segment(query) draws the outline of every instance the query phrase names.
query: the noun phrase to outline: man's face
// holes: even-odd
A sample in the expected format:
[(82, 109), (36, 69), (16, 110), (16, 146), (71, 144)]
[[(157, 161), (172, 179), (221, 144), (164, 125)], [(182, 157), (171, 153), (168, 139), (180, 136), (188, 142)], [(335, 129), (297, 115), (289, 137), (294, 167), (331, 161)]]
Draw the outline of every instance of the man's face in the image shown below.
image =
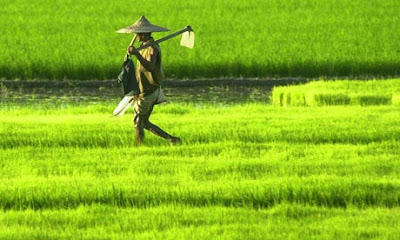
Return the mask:
[(150, 39), (151, 36), (150, 33), (138, 33), (137, 36), (138, 41), (143, 42), (144, 42)]

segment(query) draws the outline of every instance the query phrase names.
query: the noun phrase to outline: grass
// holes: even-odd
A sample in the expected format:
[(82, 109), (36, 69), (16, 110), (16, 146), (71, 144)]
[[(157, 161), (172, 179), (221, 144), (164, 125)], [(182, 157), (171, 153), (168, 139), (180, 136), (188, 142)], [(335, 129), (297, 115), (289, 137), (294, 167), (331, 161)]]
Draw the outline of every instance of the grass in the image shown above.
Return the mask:
[[(117, 100), (106, 102), (57, 104), (32, 102), (28, 105), (1, 102), (0, 114), (0, 239), (72, 239), (216, 239), (399, 239), (400, 175), (400, 129), (399, 108), (395, 103), (388, 105), (293, 106), (279, 107), (264, 103), (221, 105), (201, 103), (170, 104), (157, 106), (150, 120), (183, 140), (181, 145), (171, 147), (162, 139), (150, 134), (146, 134), (145, 145), (135, 148), (131, 113), (119, 118), (110, 117)], [(313, 87), (314, 92), (338, 91), (344, 94), (362, 92), (376, 96), (385, 93), (396, 93), (398, 89), (396, 80), (378, 82), (324, 82), (274, 89), (301, 93)]]
[(274, 105), (281, 106), (313, 106), (336, 105), (360, 105), (364, 106), (371, 105), (399, 105), (398, 97), (400, 93), (400, 79), (392, 79), (383, 81), (376, 80), (366, 81), (352, 81), (348, 80), (334, 81), (315, 81), (302, 85), (296, 86), (274, 87), (272, 99)]
[[(26, 208), (45, 209), (75, 208), (81, 205), (103, 204), (118, 207), (132, 207), (136, 208), (153, 207), (167, 204), (203, 207), (213, 206), (267, 208), (284, 203), (346, 208), (350, 206), (363, 207), (397, 207), (399, 198), (398, 143), (390, 141), (356, 146), (349, 144), (326, 144), (319, 146), (304, 144), (273, 143), (267, 144), (226, 144), (198, 146), (182, 146), (175, 150), (170, 150), (166, 147), (148, 148), (133, 151), (131, 148), (89, 148), (43, 148), (38, 153), (37, 148), (25, 147), (3, 151), (2, 157), (8, 161), (3, 163), (0, 193), (2, 197), (0, 207), (5, 210), (15, 209), (22, 210)], [(247, 149), (240, 153), (239, 148)]]
[(252, 104), (221, 106), (203, 104), (169, 105), (158, 106), (152, 117), (153, 122), (183, 138), (183, 145), (171, 147), (160, 138), (147, 134), (145, 146), (134, 148), (131, 116), (127, 115), (121, 118), (112, 118), (104, 110), (112, 111), (114, 104), (110, 102), (93, 105), (70, 105), (47, 107), (36, 104), (28, 106), (5, 104), (0, 111), (1, 160), (0, 164), (0, 238), (12, 239), (25, 238), (87, 238), (188, 239), (202, 239), (219, 237), (223, 239), (298, 239), (336, 239), (340, 236), (347, 239), (371, 238), (394, 239), (398, 237), (398, 211), (400, 195), (400, 175), (398, 158), (400, 146), (399, 109), (394, 106), (368, 106), (300, 107), (280, 108), (265, 104)]
[[(265, 77), (368, 77), (397, 76), (400, 64), (399, 59), (400, 44), (399, 17), (400, 5), (397, 0), (369, 0), (346, 0), (256, 1), (236, 2), (220, 0), (212, 1), (175, 1), (159, 0), (155, 2), (143, 1), (129, 1), (109, 2), (105, 1), (43, 0), (33, 1), (23, 0), (13, 1), (5, 0), (0, 15), (0, 25), (2, 32), (0, 39), (0, 78), (13, 79), (114, 79), (118, 75), (127, 44), (132, 36), (116, 34), (116, 30), (131, 24), (144, 14), (154, 23), (165, 26), (173, 30), (179, 30), (190, 23), (196, 32), (196, 47), (190, 50), (179, 47), (179, 38), (162, 44), (164, 66), (168, 78)], [(154, 34), (158, 39), (166, 34)]]
[(68, 239), (72, 238), (87, 239), (128, 239), (216, 239), (339, 239), (395, 239), (399, 237), (399, 209), (374, 208), (358, 209), (332, 209), (321, 207), (283, 204), (269, 209), (234, 208), (214, 206), (201, 208), (180, 206), (164, 206), (147, 209), (127, 208), (120, 208), (101, 205), (83, 206), (73, 209), (44, 210), (39, 212), (31, 210), (21, 211), (12, 210), (0, 215), (0, 230), (5, 227), (6, 231), (0, 231), (0, 238), (13, 239), (24, 238), (28, 236), (35, 238)]
[[(266, 141), (283, 141), (303, 143), (365, 143), (383, 140), (397, 140), (398, 127), (397, 110), (395, 106), (386, 108), (376, 107), (367, 108), (355, 107), (350, 111), (346, 106), (340, 106), (328, 108), (304, 108), (278, 109), (260, 104), (239, 105), (235, 107), (226, 107), (183, 105), (172, 105), (161, 107), (161, 113), (157, 113), (153, 116), (154, 122), (159, 124), (173, 134), (183, 135), (187, 144), (218, 143), (223, 141), (264, 143)], [(4, 128), (0, 133), (2, 140), (0, 148), (12, 148), (22, 146), (55, 147), (117, 147), (122, 145), (132, 147), (133, 143), (132, 116), (127, 115), (123, 118), (112, 118), (110, 110), (114, 107), (110, 104), (108, 110), (110, 114), (104, 113), (105, 106), (93, 106), (54, 110), (54, 112), (48, 109), (41, 112), (34, 107), (3, 111), (0, 122)], [(163, 145), (163, 141), (150, 135), (147, 140), (149, 145)], [(197, 127), (201, 122), (201, 128)]]

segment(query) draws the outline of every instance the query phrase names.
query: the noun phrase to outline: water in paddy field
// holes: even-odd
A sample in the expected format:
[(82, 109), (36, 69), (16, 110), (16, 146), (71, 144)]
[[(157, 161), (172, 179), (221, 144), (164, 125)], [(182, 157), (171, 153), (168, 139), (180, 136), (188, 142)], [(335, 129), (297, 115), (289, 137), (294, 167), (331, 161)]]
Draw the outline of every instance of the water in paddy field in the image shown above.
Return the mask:
[[(9, 81), (0, 82), (1, 88), (1, 92), (0, 103), (6, 103), (78, 103), (93, 102), (118, 101), (123, 97), (121, 86), (117, 81), (108, 81)], [(255, 102), (269, 103), (270, 99), (272, 86), (269, 84), (263, 84), (234, 80), (218, 81), (216, 85), (212, 80), (206, 81), (192, 80), (182, 81), (171, 81), (163, 82), (163, 90), (169, 101), (175, 103), (183, 103), (194, 102), (216, 104), (233, 104)]]

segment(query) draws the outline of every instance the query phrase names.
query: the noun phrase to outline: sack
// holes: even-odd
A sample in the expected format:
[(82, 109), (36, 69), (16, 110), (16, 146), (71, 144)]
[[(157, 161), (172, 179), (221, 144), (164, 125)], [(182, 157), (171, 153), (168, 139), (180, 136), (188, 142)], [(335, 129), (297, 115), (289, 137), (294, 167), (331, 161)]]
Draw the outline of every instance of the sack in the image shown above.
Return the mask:
[(126, 58), (128, 59), (123, 63), (121, 72), (118, 76), (118, 81), (122, 84), (122, 88), (124, 96), (130, 96), (139, 95), (141, 92), (136, 78), (135, 71), (135, 67), (132, 60), (130, 58)]
[(124, 96), (123, 98), (115, 109), (114, 108), (113, 115), (117, 117), (124, 115), (124, 114), (130, 106), (132, 106), (134, 102), (134, 96)]

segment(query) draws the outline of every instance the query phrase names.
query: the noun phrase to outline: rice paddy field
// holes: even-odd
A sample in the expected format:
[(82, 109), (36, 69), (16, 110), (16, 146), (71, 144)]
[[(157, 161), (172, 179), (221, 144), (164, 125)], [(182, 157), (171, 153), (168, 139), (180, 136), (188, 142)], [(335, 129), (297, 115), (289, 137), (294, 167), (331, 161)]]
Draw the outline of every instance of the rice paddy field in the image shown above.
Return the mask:
[[(135, 147), (131, 112), (120, 118), (110, 116), (119, 99), (94, 103), (72, 103), (56, 104), (37, 102), (22, 103), (0, 102), (0, 239), (398, 239), (400, 235), (400, 110), (398, 104), (388, 100), (385, 104), (372, 100), (373, 93), (379, 99), (382, 93), (399, 94), (400, 81), (395, 79), (375, 81), (320, 81), (298, 86), (274, 88), (270, 102), (223, 104), (200, 102), (178, 102), (157, 106), (150, 120), (169, 132), (182, 138), (182, 145), (170, 146), (162, 139), (147, 133), (144, 146)], [(283, 92), (305, 92), (297, 88), (348, 95), (365, 91), (370, 97), (370, 105), (357, 102), (318, 101), (329, 98), (314, 98), (314, 105), (275, 104), (276, 94)], [(381, 85), (381, 90), (371, 86)], [(366, 91), (372, 87), (377, 91)]]
[[(195, 49), (191, 50), (179, 46), (179, 38), (162, 43), (164, 67), (168, 78), (177, 79), (187, 78), (256, 77), (262, 78), (301, 77), (331, 78), (336, 77), (358, 78), (379, 77), (394, 77), (399, 75), (400, 63), (400, 2), (396, 0), (266, 0), (243, 1), (211, 0), (196, 1), (176, 0), (137, 1), (62, 0), (1, 0), (0, 25), (2, 33), (0, 37), (0, 79), (115, 79), (119, 73), (126, 47), (131, 39), (131, 35), (117, 34), (116, 30), (130, 25), (144, 15), (154, 24), (165, 26), (173, 32), (191, 24), (196, 33)], [(153, 34), (157, 40), (168, 33)]]
[[(1, 0), (0, 17), (0, 213), (0, 239), (275, 239), (400, 239), (400, 58), (400, 2), (396, 0), (335, 0), (173, 1), (27, 0)], [(171, 87), (173, 81), (249, 79), (253, 81), (268, 80), (297, 79), (302, 85), (253, 87), (229, 85), (199, 89), (205, 86), (188, 85), (182, 90), (165, 92), (190, 96), (170, 96), (170, 103), (156, 106), (150, 121), (183, 140), (180, 145), (169, 146), (167, 142), (147, 132), (144, 145), (136, 148), (131, 111), (119, 118), (112, 117), (112, 112), (121, 99), (100, 85), (97, 92), (71, 98), (67, 94), (86, 92), (86, 88), (47, 89), (34, 83), (62, 81), (69, 84), (117, 79), (131, 35), (115, 33), (137, 20), (144, 14), (152, 23), (171, 29), (170, 33), (154, 33), (156, 40), (191, 24), (196, 34), (195, 47), (191, 50), (179, 46), (179, 37), (162, 43), (163, 65)], [(9, 87), (9, 83), (30, 82), (31, 87)], [(229, 96), (222, 97), (224, 90), (229, 90)]]

